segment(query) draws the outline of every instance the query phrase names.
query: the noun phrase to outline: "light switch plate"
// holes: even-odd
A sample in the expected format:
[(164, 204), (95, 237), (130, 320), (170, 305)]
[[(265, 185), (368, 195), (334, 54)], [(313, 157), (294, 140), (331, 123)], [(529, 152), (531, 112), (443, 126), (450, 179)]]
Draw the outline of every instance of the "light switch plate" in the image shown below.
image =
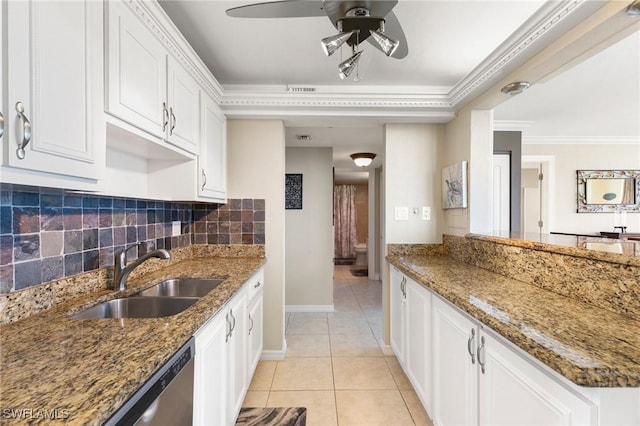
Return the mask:
[(422, 207), (422, 220), (428, 221), (431, 220), (431, 208), (429, 207)]
[(172, 236), (179, 236), (181, 233), (181, 222), (179, 221), (172, 221)]
[(399, 221), (407, 221), (409, 216), (409, 208), (407, 207), (395, 207), (394, 216), (394, 220)]

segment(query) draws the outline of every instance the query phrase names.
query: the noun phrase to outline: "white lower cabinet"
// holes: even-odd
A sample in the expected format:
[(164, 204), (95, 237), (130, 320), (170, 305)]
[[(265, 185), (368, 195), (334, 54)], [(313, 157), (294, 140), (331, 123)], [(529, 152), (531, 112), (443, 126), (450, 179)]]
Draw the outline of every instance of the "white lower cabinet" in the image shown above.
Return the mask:
[(597, 405), (532, 364), (515, 350), (499, 340), (483, 327), (437, 297), (433, 297), (433, 420), (435, 425), (593, 425), (598, 424)]
[[(262, 301), (263, 273), (262, 269), (249, 279), (246, 283), (220, 311), (195, 333), (194, 411), (193, 424), (200, 426), (224, 426), (234, 424), (243, 402), (262, 350)], [(256, 281), (261, 284), (256, 287)]]
[(404, 369), (416, 392), (416, 393), (429, 413), (431, 409), (431, 293), (419, 284), (404, 275), (393, 266), (391, 272), (391, 345), (396, 357)]
[(247, 297), (248, 309), (248, 333), (248, 343), (247, 374), (250, 378), (254, 373), (261, 356), (263, 348), (263, 299), (264, 277), (262, 269), (248, 281), (248, 293)]
[(227, 376), (228, 372), (227, 365), (227, 346), (226, 342), (228, 334), (228, 312), (219, 312), (215, 317), (211, 319), (196, 332), (195, 337), (196, 350), (195, 355), (194, 394), (194, 406), (193, 425), (228, 425), (226, 408), (228, 396), (226, 389)]
[(400, 364), (404, 366), (405, 338), (406, 327), (405, 300), (405, 293), (404, 288), (406, 280), (404, 276), (395, 266), (391, 266), (390, 275), (390, 342), (393, 351)]
[(405, 288), (406, 298), (406, 320), (405, 369), (408, 377), (428, 413), (431, 413), (432, 398), (431, 391), (431, 356), (432, 352), (431, 343), (431, 304), (432, 296), (430, 292), (410, 278), (406, 278)]

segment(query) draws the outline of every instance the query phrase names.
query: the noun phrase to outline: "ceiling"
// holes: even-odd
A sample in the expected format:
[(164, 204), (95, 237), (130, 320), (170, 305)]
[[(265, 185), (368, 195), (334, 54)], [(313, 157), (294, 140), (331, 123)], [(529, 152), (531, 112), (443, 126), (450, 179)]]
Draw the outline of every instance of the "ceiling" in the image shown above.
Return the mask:
[[(296, 85), (326, 87), (352, 94), (395, 92), (441, 94), (445, 96), (466, 81), (524, 28), (547, 7), (560, 4), (558, 0), (547, 1), (511, 0), (489, 1), (400, 0), (393, 10), (402, 26), (408, 43), (409, 56), (400, 60), (389, 58), (367, 43), (362, 44), (364, 52), (359, 63), (359, 83), (352, 79), (340, 80), (337, 75), (340, 52), (328, 57), (322, 53), (319, 40), (337, 32), (327, 17), (265, 19), (231, 18), (224, 13), (226, 9), (252, 3), (247, 1), (160, 0), (161, 5), (225, 90), (249, 90)], [(606, 115), (616, 116), (617, 134), (625, 133), (632, 114), (638, 117), (638, 104), (619, 116), (612, 107), (634, 103), (629, 98), (638, 94), (638, 37), (633, 41), (625, 40), (622, 47), (615, 46), (605, 52), (604, 65), (595, 57), (575, 68), (582, 77), (573, 77), (568, 73), (546, 83), (532, 86), (527, 92), (506, 102), (494, 112), (498, 120), (526, 122), (527, 133), (537, 136), (563, 131), (563, 124), (572, 123), (571, 132), (593, 132), (591, 124), (604, 120), (595, 119), (585, 123), (584, 117), (596, 110), (602, 119)], [(382, 165), (383, 125), (389, 117), (345, 117), (317, 112), (285, 118), (287, 146), (333, 146), (336, 172), (351, 176), (357, 171), (348, 154), (362, 151), (378, 153), (374, 166)], [(300, 142), (296, 137), (301, 134), (310, 135), (311, 141)], [(602, 111), (601, 105), (609, 105), (612, 110)], [(410, 122), (417, 118), (407, 116), (404, 121)], [(634, 76), (636, 82), (625, 85)], [(421, 116), (420, 123), (430, 119)], [(404, 119), (395, 117), (396, 122)]]
[(603, 143), (610, 141), (627, 141), (631, 142), (640, 140), (640, 32), (636, 32), (545, 83), (537, 83), (520, 95), (515, 96), (494, 109), (494, 119), (498, 121), (497, 128), (522, 129), (524, 141), (542, 141), (553, 139), (578, 142), (583, 141)]

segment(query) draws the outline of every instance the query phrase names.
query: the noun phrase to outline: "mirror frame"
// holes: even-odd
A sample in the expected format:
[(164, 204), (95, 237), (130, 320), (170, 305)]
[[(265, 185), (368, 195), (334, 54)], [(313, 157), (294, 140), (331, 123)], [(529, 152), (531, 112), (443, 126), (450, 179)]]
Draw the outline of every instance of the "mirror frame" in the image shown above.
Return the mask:
[[(608, 213), (617, 211), (640, 212), (640, 170), (577, 170), (577, 213)], [(588, 204), (586, 200), (586, 185), (587, 179), (611, 179), (614, 178), (630, 178), (634, 180), (635, 204)]]

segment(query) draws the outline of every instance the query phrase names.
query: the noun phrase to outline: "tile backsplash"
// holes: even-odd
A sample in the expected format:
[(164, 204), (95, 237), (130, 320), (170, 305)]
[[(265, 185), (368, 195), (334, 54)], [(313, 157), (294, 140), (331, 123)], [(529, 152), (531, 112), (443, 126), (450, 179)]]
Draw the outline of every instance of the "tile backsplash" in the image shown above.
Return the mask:
[[(167, 202), (88, 195), (35, 187), (20, 187), (2, 184), (0, 188), (0, 295), (81, 273), (113, 265), (114, 254), (136, 243), (139, 249), (127, 252), (130, 260), (152, 250), (163, 248), (171, 249), (197, 244), (248, 244), (265, 245), (265, 201), (260, 199), (230, 199), (226, 205), (216, 204)], [(181, 221), (180, 235), (172, 236), (172, 221)]]

